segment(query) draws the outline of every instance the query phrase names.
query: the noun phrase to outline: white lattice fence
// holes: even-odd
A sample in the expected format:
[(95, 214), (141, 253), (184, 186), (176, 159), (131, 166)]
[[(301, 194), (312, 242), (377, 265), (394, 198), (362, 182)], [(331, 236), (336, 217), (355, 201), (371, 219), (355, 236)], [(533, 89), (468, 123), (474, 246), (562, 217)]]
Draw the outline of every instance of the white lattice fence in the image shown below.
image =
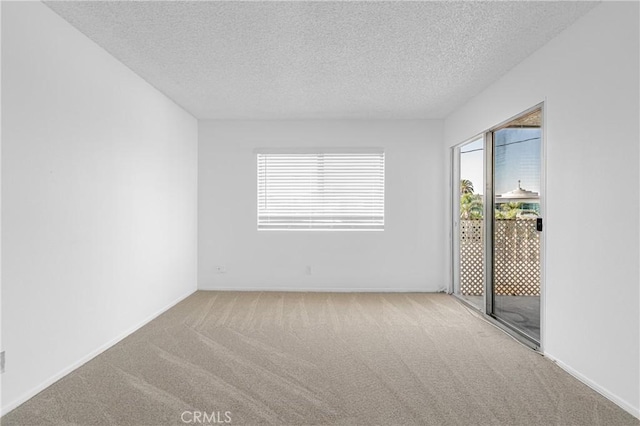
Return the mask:
[[(535, 219), (513, 219), (509, 220), (495, 220), (494, 274), (495, 282), (495, 293), (501, 295), (536, 296), (540, 295), (540, 242)], [(484, 228), (482, 220), (460, 220), (460, 271), (461, 293), (465, 295), (483, 295), (483, 258)]]
[(460, 280), (461, 294), (466, 295), (482, 295), (484, 291), (483, 288), (483, 276), (484, 272), (483, 265), (483, 254), (484, 228), (482, 220), (460, 220)]

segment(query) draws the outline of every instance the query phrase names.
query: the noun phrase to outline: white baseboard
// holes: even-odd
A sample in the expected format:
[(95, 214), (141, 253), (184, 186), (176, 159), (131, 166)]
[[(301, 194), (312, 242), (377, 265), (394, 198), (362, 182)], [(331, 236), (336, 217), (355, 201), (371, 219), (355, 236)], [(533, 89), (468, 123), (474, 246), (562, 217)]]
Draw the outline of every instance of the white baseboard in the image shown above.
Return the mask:
[(604, 388), (558, 359), (548, 353), (544, 353), (544, 356), (552, 361), (569, 374), (613, 402), (620, 407), (635, 417), (640, 419), (640, 408), (632, 406), (630, 403), (622, 399), (608, 390)]
[(174, 300), (139, 323), (131, 327), (123, 333), (105, 344), (99, 347), (80, 359), (49, 378), (37, 386), (24, 393), (19, 397), (2, 407), (0, 411), (0, 416), (4, 416), (11, 411), (74, 370), (80, 367), (103, 352), (110, 348), (142, 327), (197, 291), (198, 290), (191, 290)]
[(330, 287), (271, 287), (266, 288), (264, 287), (201, 287), (197, 291), (225, 291), (248, 292), (306, 292), (310, 293), (317, 292), (354, 293), (439, 293), (446, 292), (444, 288), (440, 290), (420, 288), (362, 288)]

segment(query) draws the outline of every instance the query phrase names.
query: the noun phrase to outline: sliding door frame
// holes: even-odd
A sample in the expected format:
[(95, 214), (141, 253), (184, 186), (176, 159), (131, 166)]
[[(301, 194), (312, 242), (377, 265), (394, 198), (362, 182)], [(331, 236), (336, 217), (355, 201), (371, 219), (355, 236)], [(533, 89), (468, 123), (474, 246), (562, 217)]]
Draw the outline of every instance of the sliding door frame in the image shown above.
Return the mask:
[[(470, 139), (452, 147), (451, 151), (452, 161), (451, 165), (452, 225), (452, 272), (452, 294), (463, 303), (481, 312), (486, 320), (505, 331), (520, 342), (538, 351), (543, 352), (542, 342), (545, 336), (545, 277), (546, 187), (546, 110), (544, 101), (505, 120)], [(540, 342), (498, 317), (494, 313), (494, 247), (495, 195), (494, 132), (503, 128), (509, 123), (538, 109), (541, 110), (542, 121), (541, 126), (540, 203), (540, 217), (545, 221), (540, 236)], [(459, 296), (459, 270), (460, 266), (459, 239), (459, 198), (455, 194), (459, 194), (460, 166), (460, 148), (466, 144), (482, 137), (484, 142), (484, 205), (483, 209), (485, 242), (484, 249), (484, 304), (480, 310)]]
[(494, 154), (493, 131), (488, 131), (484, 133), (484, 148), (485, 194), (483, 206), (484, 242), (484, 254), (483, 258), (484, 276), (484, 311), (485, 315), (493, 316), (494, 300), (494, 214), (495, 205), (494, 182)]
[[(460, 242), (459, 238), (460, 210), (460, 201), (454, 196), (452, 196), (451, 205), (451, 254), (452, 258), (451, 267), (451, 293), (457, 296), (459, 291), (460, 275)], [(460, 183), (459, 179), (460, 171), (460, 147), (468, 142), (452, 147), (451, 164), (451, 184), (450, 186), (451, 194), (459, 194), (460, 190)]]

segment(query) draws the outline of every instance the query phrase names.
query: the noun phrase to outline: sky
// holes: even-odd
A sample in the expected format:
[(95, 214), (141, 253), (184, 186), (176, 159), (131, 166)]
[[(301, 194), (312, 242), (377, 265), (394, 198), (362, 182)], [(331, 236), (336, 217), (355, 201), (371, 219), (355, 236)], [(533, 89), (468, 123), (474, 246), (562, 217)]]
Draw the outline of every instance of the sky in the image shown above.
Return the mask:
[(484, 176), (483, 159), (484, 155), (483, 144), (483, 139), (481, 138), (461, 147), (460, 152), (460, 180), (465, 179), (470, 180), (473, 184), (474, 192), (478, 194), (484, 194)]
[[(541, 128), (507, 128), (495, 132), (495, 182), (496, 194), (502, 194), (518, 188), (518, 180), (521, 180), (521, 188), (540, 193), (541, 145)], [(460, 148), (460, 178), (470, 180), (473, 184), (475, 193), (484, 194), (483, 147), (483, 139), (479, 138)]]

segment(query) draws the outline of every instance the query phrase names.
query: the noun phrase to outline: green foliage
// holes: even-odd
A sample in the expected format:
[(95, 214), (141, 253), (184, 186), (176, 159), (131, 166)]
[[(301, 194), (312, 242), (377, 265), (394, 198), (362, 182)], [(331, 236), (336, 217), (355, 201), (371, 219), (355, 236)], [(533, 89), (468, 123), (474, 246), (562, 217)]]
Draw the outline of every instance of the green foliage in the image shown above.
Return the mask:
[[(469, 180), (463, 178), (460, 182), (460, 218), (464, 220), (479, 220), (483, 219), (483, 200), (482, 196), (478, 194), (474, 194), (474, 190), (473, 183)], [(495, 219), (504, 219), (528, 218), (537, 216), (536, 210), (527, 209), (525, 210), (522, 202), (508, 202), (496, 206), (495, 213)]]
[(518, 217), (522, 212), (522, 203), (518, 202), (510, 202), (506, 203), (500, 204), (499, 208), (496, 208), (495, 215), (495, 219), (514, 219)]
[(474, 220), (478, 220), (483, 218), (483, 203), (482, 196), (474, 193), (473, 183), (469, 180), (463, 178), (460, 182), (460, 191), (461, 195), (460, 202), (460, 215), (461, 219)]
[(478, 220), (483, 218), (483, 203), (482, 196), (477, 194), (470, 193), (466, 193), (461, 195), (460, 204), (460, 218), (465, 219)]

